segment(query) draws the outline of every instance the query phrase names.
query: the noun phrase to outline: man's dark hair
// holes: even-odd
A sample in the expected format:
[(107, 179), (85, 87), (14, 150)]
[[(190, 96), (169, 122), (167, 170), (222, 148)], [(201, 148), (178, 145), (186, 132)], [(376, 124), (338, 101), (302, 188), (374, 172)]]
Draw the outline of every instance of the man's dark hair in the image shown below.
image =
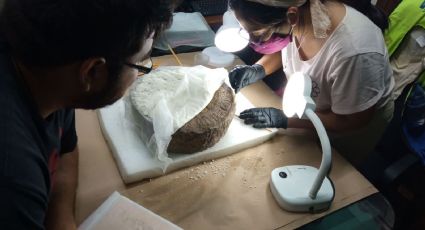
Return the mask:
[(57, 66), (92, 57), (105, 57), (108, 65), (115, 73), (120, 71), (123, 62), (140, 50), (143, 39), (147, 38), (154, 32), (159, 33), (169, 25), (172, 18), (172, 7), (163, 0), (6, 0), (0, 16), (0, 30), (8, 42), (13, 55), (17, 56), (24, 64), (39, 67), (46, 67)]

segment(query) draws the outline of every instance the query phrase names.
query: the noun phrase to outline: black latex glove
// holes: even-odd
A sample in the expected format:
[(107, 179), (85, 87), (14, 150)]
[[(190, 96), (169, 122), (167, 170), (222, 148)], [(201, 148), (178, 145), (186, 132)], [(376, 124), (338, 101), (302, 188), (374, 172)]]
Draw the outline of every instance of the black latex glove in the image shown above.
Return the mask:
[(238, 93), (242, 88), (259, 80), (265, 77), (265, 72), (264, 67), (258, 64), (255, 64), (251, 66), (249, 65), (238, 65), (230, 71), (229, 76), (229, 80), (233, 89), (235, 90), (235, 93)]
[(253, 124), (253, 127), (258, 128), (287, 128), (287, 121), (288, 119), (283, 112), (284, 111), (274, 108), (251, 108), (253, 109), (248, 109), (241, 112), (239, 117), (244, 120), (245, 125), (246, 124)]

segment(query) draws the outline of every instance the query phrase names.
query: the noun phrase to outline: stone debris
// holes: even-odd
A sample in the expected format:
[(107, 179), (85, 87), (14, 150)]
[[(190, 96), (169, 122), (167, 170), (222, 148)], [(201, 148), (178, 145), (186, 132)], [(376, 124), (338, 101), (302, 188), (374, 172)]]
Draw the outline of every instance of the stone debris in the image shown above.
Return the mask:
[(229, 157), (223, 158), (217, 161), (216, 160), (212, 160), (208, 162), (204, 161), (201, 165), (191, 169), (189, 171), (187, 174), (187, 178), (189, 178), (189, 180), (194, 181), (200, 180), (210, 175), (217, 175), (223, 177), (227, 176), (226, 175), (230, 168), (231, 169), (230, 165), (232, 157), (231, 159), (230, 155)]

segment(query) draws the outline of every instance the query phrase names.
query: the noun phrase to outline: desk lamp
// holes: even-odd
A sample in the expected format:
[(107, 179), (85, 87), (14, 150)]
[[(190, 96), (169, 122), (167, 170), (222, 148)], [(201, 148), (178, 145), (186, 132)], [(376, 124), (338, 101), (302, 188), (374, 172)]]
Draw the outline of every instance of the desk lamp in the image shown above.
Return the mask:
[(299, 118), (305, 118), (304, 115), (312, 122), (318, 134), (322, 148), (322, 161), (319, 169), (310, 166), (302, 165), (292, 165), (276, 168), (272, 171), (270, 185), (272, 193), (280, 206), (286, 210), (296, 212), (318, 212), (328, 209), (334, 197), (334, 189), (332, 183), (326, 176), (329, 171), (331, 164), (331, 149), (329, 140), (325, 129), (319, 118), (315, 113), (315, 104), (310, 96), (311, 90), (311, 81), (310, 77), (300, 72), (296, 72), (289, 78), (282, 101), (283, 111), (287, 117), (292, 117), (296, 115)]
[(218, 30), (215, 37), (215, 43), (216, 47), (225, 52), (235, 52), (241, 50), (248, 45), (249, 41), (249, 36), (248, 32), (241, 27), (234, 14), (232, 10), (227, 10), (223, 15), (223, 24)]

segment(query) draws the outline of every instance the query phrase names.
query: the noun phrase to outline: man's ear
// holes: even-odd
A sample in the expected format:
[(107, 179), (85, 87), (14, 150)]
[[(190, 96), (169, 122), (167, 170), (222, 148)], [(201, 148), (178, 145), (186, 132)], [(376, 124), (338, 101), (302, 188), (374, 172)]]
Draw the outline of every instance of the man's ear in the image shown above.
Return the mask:
[(108, 74), (105, 58), (99, 57), (94, 57), (86, 59), (81, 63), (79, 71), (79, 80), (82, 87), (82, 91), (88, 92), (91, 90), (98, 90), (99, 86), (105, 84), (107, 80)]
[(288, 21), (291, 26), (295, 26), (298, 22), (299, 18), (299, 12), (297, 7), (289, 7), (287, 11), (287, 15)]

